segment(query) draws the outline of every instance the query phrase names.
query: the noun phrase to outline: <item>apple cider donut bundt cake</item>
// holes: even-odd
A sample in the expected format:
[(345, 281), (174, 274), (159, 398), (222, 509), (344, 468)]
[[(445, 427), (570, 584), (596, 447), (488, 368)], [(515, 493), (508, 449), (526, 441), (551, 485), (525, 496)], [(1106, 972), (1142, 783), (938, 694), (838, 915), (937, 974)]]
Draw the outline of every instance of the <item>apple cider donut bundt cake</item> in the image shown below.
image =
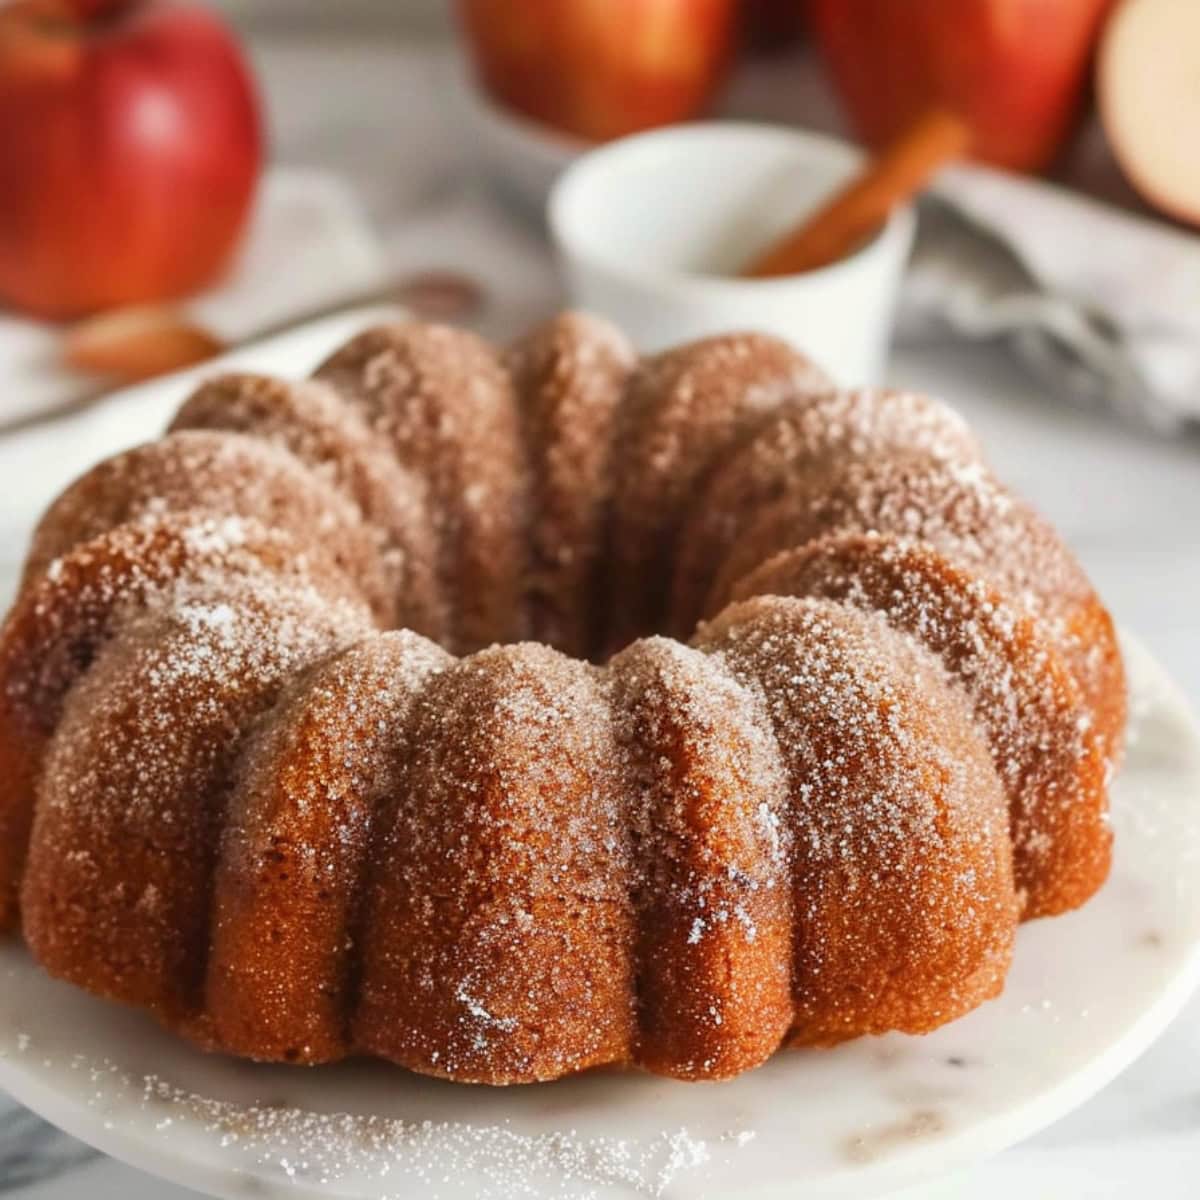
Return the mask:
[(1084, 904), (1109, 871), (1108, 783), (1121, 752), (1126, 703), (1121, 660), (1110, 618), (1054, 530), (993, 477), (963, 420), (933, 399), (898, 391), (839, 391), (799, 352), (763, 335), (727, 335), (640, 360), (618, 329), (568, 312), (503, 350), (456, 329), (407, 322), (363, 332), (301, 383), (235, 374), (208, 380), (183, 406), (165, 437), (102, 462), (62, 493), (37, 526), (20, 591), (0, 633), (0, 929), (20, 934), (44, 969), (103, 997), (137, 1006), (200, 1046), (252, 1059), (313, 1064), (365, 1053), (451, 1080), (502, 1084), (546, 1080), (600, 1065), (629, 1065), (688, 1080), (732, 1077), (789, 1045), (826, 1045), (869, 1033), (930, 1031), (1001, 991), (1019, 922)]

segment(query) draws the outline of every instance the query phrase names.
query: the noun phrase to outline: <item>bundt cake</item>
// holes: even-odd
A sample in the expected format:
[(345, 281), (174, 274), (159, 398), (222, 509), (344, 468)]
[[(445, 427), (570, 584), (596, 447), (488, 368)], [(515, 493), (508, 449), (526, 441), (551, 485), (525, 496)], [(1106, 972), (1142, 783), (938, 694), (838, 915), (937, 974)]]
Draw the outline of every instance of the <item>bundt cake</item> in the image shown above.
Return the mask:
[(1055, 532), (994, 478), (960, 417), (931, 399), (896, 391), (839, 391), (802, 355), (770, 337), (731, 334), (640, 360), (617, 329), (569, 312), (502, 351), (455, 329), (409, 322), (365, 331), (299, 384), (241, 374), (209, 380), (183, 406), (165, 437), (103, 462), (64, 491), (38, 524), (19, 595), (0, 633), (0, 930), (19, 932), (49, 973), (144, 1010), (199, 1045), (250, 1059), (313, 1064), (365, 1053), (447, 1079), (498, 1084), (545, 1080), (607, 1063), (690, 1079), (724, 1078), (758, 1065), (783, 1045), (827, 1045), (868, 1033), (930, 1031), (1001, 991), (1019, 922), (1080, 906), (1106, 879), (1110, 852), (1106, 789), (1121, 752), (1126, 695), (1111, 619)]

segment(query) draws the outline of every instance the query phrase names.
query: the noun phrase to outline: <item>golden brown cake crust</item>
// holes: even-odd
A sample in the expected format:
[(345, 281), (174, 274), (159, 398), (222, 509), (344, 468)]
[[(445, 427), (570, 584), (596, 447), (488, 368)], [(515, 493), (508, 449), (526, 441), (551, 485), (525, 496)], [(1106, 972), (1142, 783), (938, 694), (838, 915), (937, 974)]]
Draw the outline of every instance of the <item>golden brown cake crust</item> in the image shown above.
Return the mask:
[(200, 385), (175, 416), (168, 431), (205, 429), (241, 433), (289, 451), (298, 461), (352, 502), (371, 536), (395, 603), (393, 621), (435, 640), (448, 635), (448, 602), (440, 590), (435, 569), (437, 546), (423, 481), (401, 466), (383, 443), (371, 434), (360, 415), (327, 386), (317, 381), (286, 381), (241, 372), (219, 376)]
[(417, 703), (405, 775), (385, 813), (365, 911), (361, 999), (352, 1024), (356, 1045), (415, 1070), (461, 1080), (496, 1083), (534, 1081), (630, 1058), (633, 1030), (633, 918), (628, 891), (622, 792), (611, 719), (592, 669), (543, 646), (525, 644), (487, 649), (434, 676)]
[(312, 1063), (339, 1059), (350, 1051), (349, 1024), (355, 1001), (362, 883), (374, 838), (375, 812), (401, 786), (410, 717), (426, 681), (454, 661), (435, 644), (406, 630), (370, 636), (297, 679), (259, 725), (242, 752), (221, 840), (213, 890), (212, 946), (206, 982), (206, 1003), (216, 1042), (227, 1051), (280, 1061)]
[(363, 414), (369, 426), (388, 442), (400, 464), (426, 481), (439, 549), (438, 569), (443, 593), (454, 601), (447, 647), (459, 653), (524, 635), (526, 622), (520, 599), (527, 563), (525, 536), (528, 518), (528, 486), (512, 381), (503, 369), (498, 352), (475, 335), (449, 327), (408, 322), (371, 329), (351, 341), (319, 368), (315, 376), (333, 387)]
[(314, 1064), (366, 1052), (445, 1079), (503, 1084), (549, 1079), (600, 1065), (629, 1065), (685, 1079), (720, 1079), (757, 1066), (781, 1044), (826, 1044), (869, 1032), (929, 1030), (983, 1002), (1002, 987), (1018, 920), (1083, 903), (1108, 871), (1107, 780), (1124, 730), (1124, 678), (1110, 619), (1057, 534), (994, 480), (960, 418), (934, 401), (904, 393), (835, 393), (803, 357), (773, 339), (733, 334), (638, 362), (615, 330), (581, 314), (563, 314), (504, 352), (467, 333), (411, 322), (364, 332), (301, 385), (242, 375), (209, 381), (187, 402), (167, 437), (104, 462), (66, 490), (39, 525), (20, 597), (0, 632), (0, 929), (19, 925), (36, 959), (57, 976), (146, 1010), (196, 1044), (249, 1058)]
[(731, 606), (700, 632), (698, 644), (762, 697), (788, 773), (794, 923), (793, 980), (795, 1011), (792, 1039), (796, 1044), (826, 1044), (885, 1030), (925, 1033), (999, 992), (1010, 959), (1017, 914), (1004, 795), (964, 701), (952, 690), (939, 663), (877, 616), (824, 600), (763, 597)]
[(726, 1078), (761, 1064), (779, 1047), (791, 1023), (791, 908), (786, 786), (779, 750), (769, 735), (757, 701), (714, 659), (666, 638), (639, 641), (613, 660), (610, 670), (614, 710), (622, 715), (619, 734), (627, 760), (629, 805), (626, 821), (633, 838), (631, 874), (638, 933), (635, 947), (638, 1005), (635, 1062), (655, 1072), (682, 1078)]
[(317, 545), (360, 586), (380, 620), (390, 624), (396, 616), (396, 597), (390, 594), (383, 566), (359, 515), (349, 501), (303, 468), (289, 452), (251, 437), (216, 431), (179, 431), (106, 460), (81, 477), (57, 498), (38, 525), (25, 567), (25, 584), (43, 575), (52, 563), (78, 544), (125, 523), (151, 520), (169, 512), (196, 511), (249, 518), (268, 528), (287, 531), (303, 545)]
[(1051, 915), (1082, 905), (1107, 878), (1111, 856), (1111, 836), (1107, 816), (1107, 763), (1090, 722), (1088, 708), (1064, 660), (1027, 614), (1011, 604), (977, 572), (954, 563), (925, 544), (877, 534), (831, 536), (776, 556), (761, 565), (733, 589), (737, 601), (763, 595), (824, 597), (883, 614), (891, 627), (905, 632), (938, 655), (972, 700), (975, 722), (987, 738), (995, 768), (1009, 797), (1015, 880), (1025, 918)]
[(621, 331), (598, 318), (570, 311), (557, 316), (514, 344), (505, 358), (515, 384), (530, 464), (532, 512), (530, 535), (531, 557), (526, 587), (531, 637), (579, 657), (595, 654), (603, 614), (604, 550), (613, 476), (613, 428), (636, 355)]
[(675, 539), (696, 489), (708, 471), (780, 404), (831, 386), (828, 377), (814, 363), (778, 339), (758, 334), (731, 334), (706, 339), (644, 359), (631, 378), (618, 426), (615, 454), (618, 462), (608, 554), (610, 622), (606, 644), (610, 652), (661, 627), (666, 610)]
[(70, 692), (44, 768), (22, 889), (23, 928), (32, 952), (50, 972), (104, 996), (148, 1009), (169, 1025), (187, 1029), (195, 1016), (208, 944), (208, 899), (228, 780), (240, 742), (239, 732), (270, 706), (287, 676), (370, 630), (369, 616), (360, 606), (329, 602), (314, 589), (263, 575), (228, 582), (218, 595), (202, 587), (179, 595), (170, 610), (146, 612), (106, 645), (89, 672)]
[(217, 593), (242, 576), (258, 574), (318, 587), (333, 600), (363, 601), (360, 591), (320, 547), (304, 546), (286, 533), (268, 530), (250, 519), (185, 511), (119, 527), (77, 546), (24, 589), (0, 632), (0, 823), (0, 930), (14, 927), (18, 913), (17, 897), (34, 806), (34, 795), (48, 741), (59, 725), (64, 699), (123, 623), (145, 610), (169, 606), (180, 589), (204, 586)]

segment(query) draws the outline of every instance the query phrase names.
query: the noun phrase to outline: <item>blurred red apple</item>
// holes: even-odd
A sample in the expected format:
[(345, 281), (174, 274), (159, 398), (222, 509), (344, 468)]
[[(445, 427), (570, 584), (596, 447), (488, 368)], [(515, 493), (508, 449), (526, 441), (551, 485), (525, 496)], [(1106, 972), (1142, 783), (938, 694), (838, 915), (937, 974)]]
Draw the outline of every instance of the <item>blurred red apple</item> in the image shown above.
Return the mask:
[(205, 6), (161, 0), (20, 0), (0, 10), (0, 301), (43, 317), (66, 318), (128, 303), (168, 298), (189, 292), (215, 277), (227, 260), (245, 224), (260, 169), (262, 152), (258, 106), (250, 73), (231, 31)]
[(1180, 219), (1200, 224), (1200, 44), (1200, 4), (1195, 0), (1125, 0), (1107, 24), (1098, 61), (1098, 90), (1102, 120), (1112, 149), (1126, 176), (1149, 203)]
[(741, 0), (743, 25), (745, 31), (744, 40), (752, 50), (774, 53), (787, 49), (799, 40), (804, 26), (804, 0)]
[(732, 50), (737, 0), (459, 0), (460, 18), (473, 50), (479, 76), (486, 90), (502, 103), (538, 121), (588, 140), (604, 140), (693, 116), (706, 105), (722, 76)]
[(1011, 169), (1036, 170), (1047, 165), (1072, 129), (1086, 86), (1090, 58), (1111, 0), (809, 0), (811, 28), (858, 133), (873, 146), (888, 143), (924, 111), (938, 107), (954, 109), (972, 128), (974, 157)]

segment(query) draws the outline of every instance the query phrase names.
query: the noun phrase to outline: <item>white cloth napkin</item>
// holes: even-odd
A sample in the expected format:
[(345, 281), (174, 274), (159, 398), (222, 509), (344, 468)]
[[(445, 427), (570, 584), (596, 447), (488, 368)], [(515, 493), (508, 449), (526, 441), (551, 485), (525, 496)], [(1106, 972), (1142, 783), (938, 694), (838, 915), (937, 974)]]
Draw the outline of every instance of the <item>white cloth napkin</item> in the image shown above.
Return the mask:
[(1046, 183), (976, 167), (944, 171), (931, 198), (923, 204), (917, 244), (900, 305), (899, 340), (920, 340), (935, 336), (1005, 340), (1057, 393), (1075, 401), (1107, 407), (1168, 433), (1200, 421), (1200, 237), (1096, 202)]
[[(224, 341), (236, 342), (253, 334), (256, 330), (312, 308), (328, 300), (368, 288), (377, 283), (382, 264), (379, 243), (349, 189), (336, 178), (318, 170), (273, 169), (265, 176), (246, 239), (227, 277), (182, 307)], [(59, 329), (0, 311), (0, 425), (59, 406), (95, 388), (96, 381), (67, 371), (58, 362)]]

